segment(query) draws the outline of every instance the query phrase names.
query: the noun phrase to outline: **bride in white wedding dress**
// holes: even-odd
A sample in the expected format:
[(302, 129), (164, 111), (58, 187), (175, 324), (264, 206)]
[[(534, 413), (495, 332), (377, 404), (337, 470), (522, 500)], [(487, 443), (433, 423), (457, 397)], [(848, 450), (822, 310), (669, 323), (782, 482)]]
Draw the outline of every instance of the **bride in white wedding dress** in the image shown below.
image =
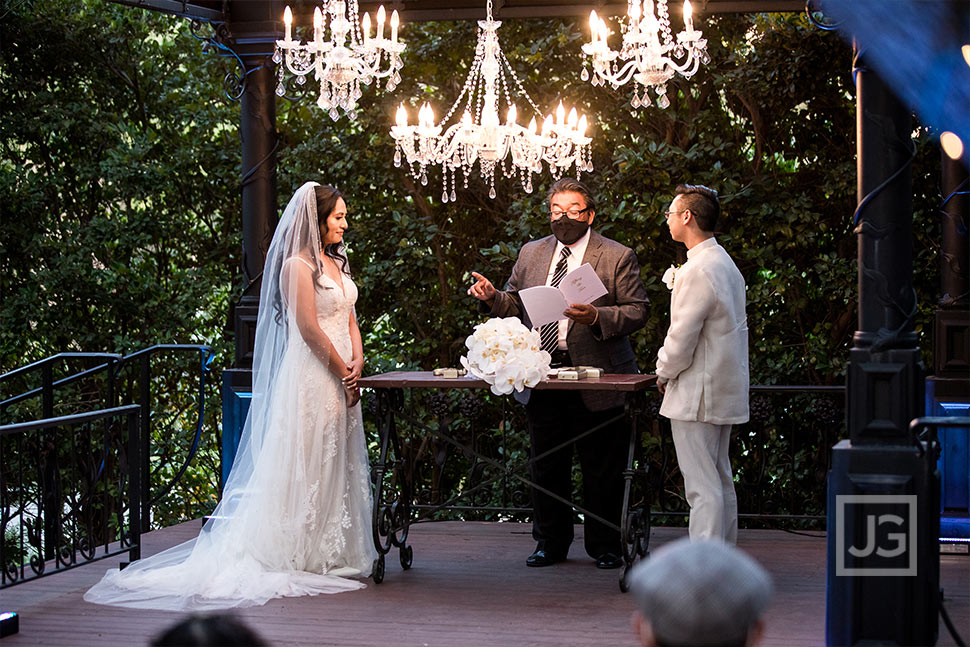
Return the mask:
[(377, 556), (370, 528), (372, 497), (357, 383), (363, 366), (361, 339), (354, 312), (357, 289), (349, 275), (341, 241), (347, 225), (345, 202), (337, 190), (311, 182), (303, 185), (292, 197), (275, 232), (265, 263), (254, 351), (253, 391), (250, 410), (223, 497), (196, 539), (131, 564), (124, 571), (112, 570), (83, 596), (88, 602), (143, 608), (178, 610), (203, 610), (263, 604), (271, 598), (344, 592), (365, 586), (356, 578), (368, 577)]

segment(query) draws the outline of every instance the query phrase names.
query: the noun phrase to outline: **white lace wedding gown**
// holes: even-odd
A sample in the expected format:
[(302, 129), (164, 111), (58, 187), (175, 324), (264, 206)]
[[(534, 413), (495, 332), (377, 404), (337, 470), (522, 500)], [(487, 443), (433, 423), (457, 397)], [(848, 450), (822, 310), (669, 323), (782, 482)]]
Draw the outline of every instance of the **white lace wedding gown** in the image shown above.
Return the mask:
[[(291, 323), (278, 379), (271, 386), (267, 429), (259, 447), (252, 447), (253, 469), (247, 483), (228, 489), (233, 500), (223, 500), (196, 539), (135, 563), (122, 571), (112, 570), (83, 597), (89, 602), (154, 609), (195, 610), (257, 605), (276, 597), (335, 593), (364, 587), (363, 583), (350, 577), (367, 577), (377, 556), (371, 533), (372, 496), (360, 405), (347, 409), (342, 383), (312, 354), (295, 325)], [(321, 272), (314, 287), (318, 322), (342, 358), (351, 358), (352, 349), (348, 323), (358, 292), (352, 280), (344, 275), (342, 287)], [(285, 263), (306, 261), (294, 256)]]

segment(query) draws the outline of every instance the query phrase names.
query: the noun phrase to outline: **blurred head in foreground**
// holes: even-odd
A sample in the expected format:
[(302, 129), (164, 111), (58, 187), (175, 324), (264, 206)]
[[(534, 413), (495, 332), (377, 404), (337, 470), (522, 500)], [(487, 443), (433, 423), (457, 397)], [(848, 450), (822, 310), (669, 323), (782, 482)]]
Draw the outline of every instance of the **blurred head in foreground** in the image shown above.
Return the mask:
[(169, 628), (152, 640), (151, 647), (207, 647), (224, 646), (247, 647), (262, 647), (267, 644), (251, 629), (235, 616), (228, 614), (194, 614), (183, 619)]
[(644, 647), (752, 647), (758, 643), (763, 631), (762, 615), (772, 596), (773, 588), (770, 576), (758, 563), (741, 551), (719, 540), (689, 542), (686, 538), (664, 546), (633, 568), (629, 575), (630, 587), (637, 606), (633, 619), (634, 629)]

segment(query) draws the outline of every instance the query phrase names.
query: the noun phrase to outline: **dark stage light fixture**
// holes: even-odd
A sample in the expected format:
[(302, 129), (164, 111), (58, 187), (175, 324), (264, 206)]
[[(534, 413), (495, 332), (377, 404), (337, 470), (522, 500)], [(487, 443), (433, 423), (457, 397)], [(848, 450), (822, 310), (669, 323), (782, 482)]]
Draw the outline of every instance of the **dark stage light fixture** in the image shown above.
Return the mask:
[(0, 612), (0, 638), (15, 634), (19, 632), (19, 615), (14, 612)]

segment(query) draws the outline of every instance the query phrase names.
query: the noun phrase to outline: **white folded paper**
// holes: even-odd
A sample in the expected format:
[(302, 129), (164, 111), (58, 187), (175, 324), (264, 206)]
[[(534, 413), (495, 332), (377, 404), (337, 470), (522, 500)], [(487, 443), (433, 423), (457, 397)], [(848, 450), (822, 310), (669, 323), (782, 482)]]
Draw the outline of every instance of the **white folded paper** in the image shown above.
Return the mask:
[(587, 304), (602, 296), (607, 294), (607, 290), (589, 263), (585, 264), (566, 275), (558, 287), (546, 286), (537, 286), (521, 290), (518, 293), (532, 325), (536, 327), (566, 318), (562, 313), (572, 304)]

